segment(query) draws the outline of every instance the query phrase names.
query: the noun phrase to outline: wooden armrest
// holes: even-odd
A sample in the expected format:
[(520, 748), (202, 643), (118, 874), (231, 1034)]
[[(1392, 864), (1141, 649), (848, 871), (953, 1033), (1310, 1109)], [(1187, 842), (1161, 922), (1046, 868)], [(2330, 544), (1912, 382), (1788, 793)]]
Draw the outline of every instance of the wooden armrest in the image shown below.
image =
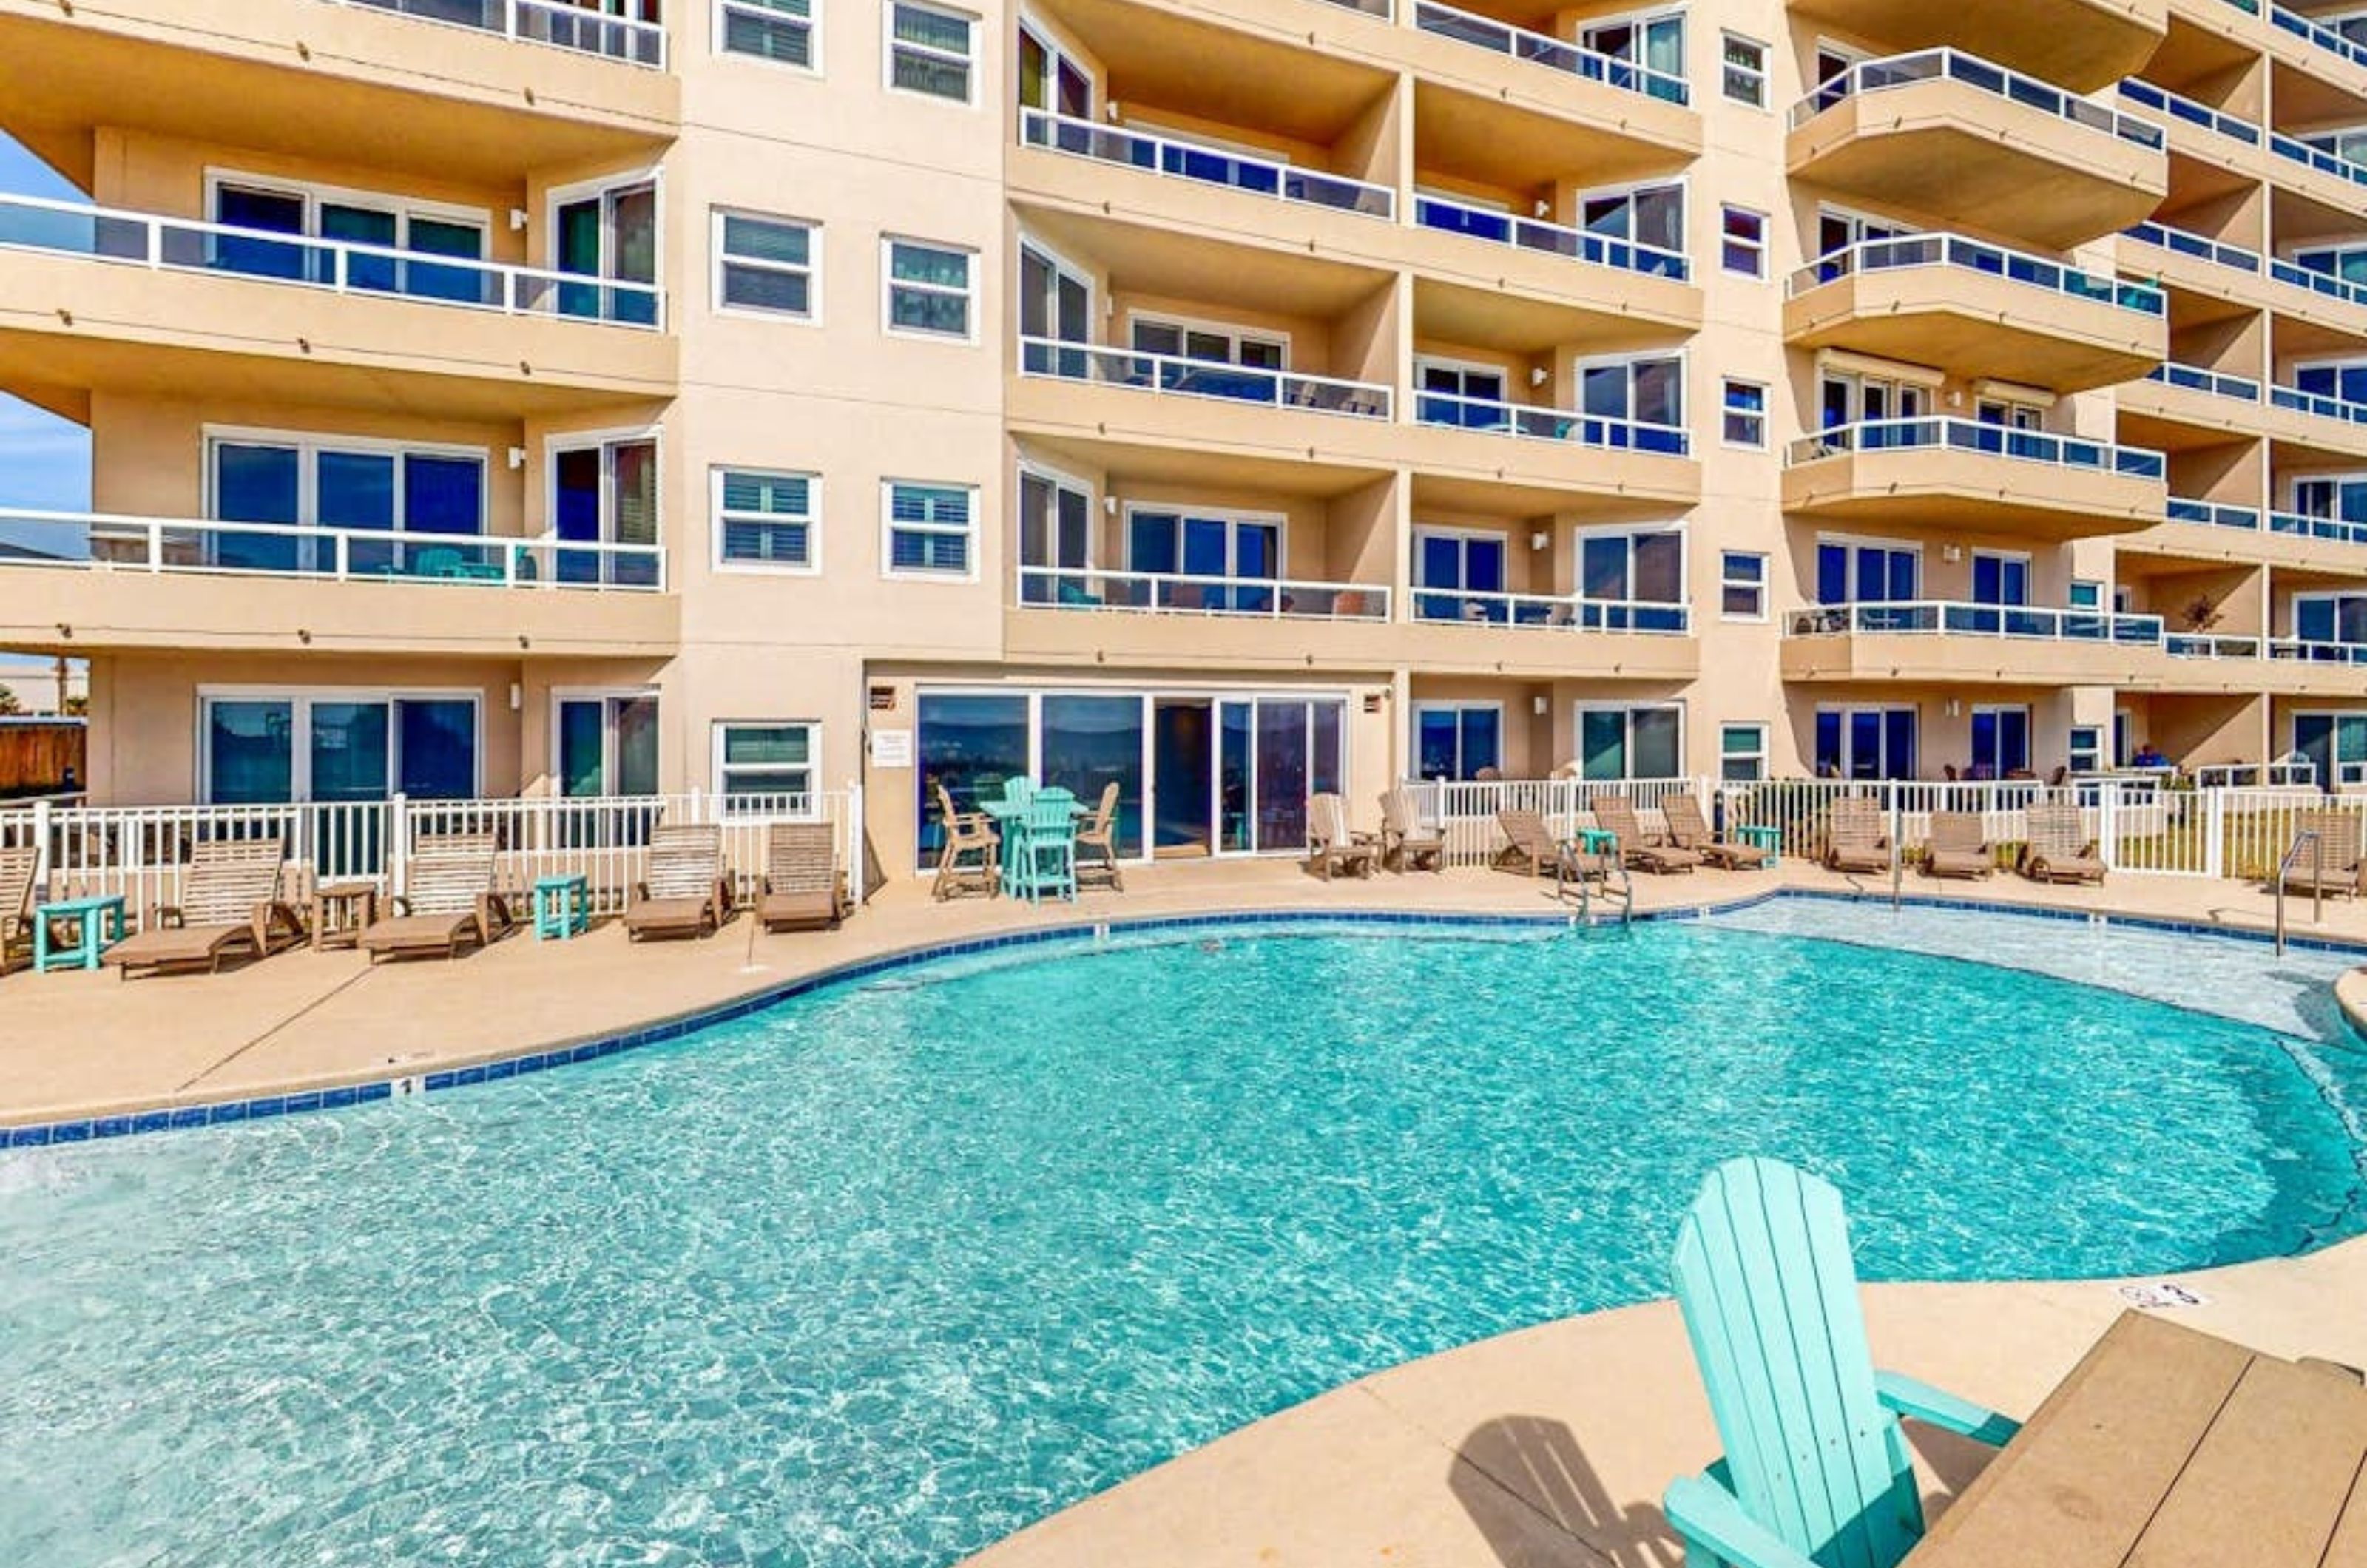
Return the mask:
[(152, 922), (156, 929), (177, 928), (186, 925), (184, 911), (180, 907), (159, 904), (152, 908)]

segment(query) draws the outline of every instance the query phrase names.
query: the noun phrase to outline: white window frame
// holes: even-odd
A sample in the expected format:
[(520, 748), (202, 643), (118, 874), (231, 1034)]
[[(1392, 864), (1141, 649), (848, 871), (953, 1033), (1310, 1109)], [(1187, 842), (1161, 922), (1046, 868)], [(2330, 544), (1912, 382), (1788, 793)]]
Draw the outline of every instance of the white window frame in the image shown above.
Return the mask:
[(744, 718), (717, 718), (710, 726), (710, 756), (709, 784), (719, 809), (729, 816), (730, 796), (725, 789), (728, 773), (769, 772), (787, 768), (788, 764), (754, 765), (743, 763), (735, 768), (726, 762), (726, 738), (729, 731), (741, 728), (801, 728), (807, 732), (808, 761), (800, 766), (807, 776), (807, 786), (802, 792), (788, 790), (765, 792), (776, 795), (793, 796), (803, 794), (805, 809), (787, 814), (783, 820), (817, 820), (822, 816), (822, 722), (817, 719), (797, 718), (763, 719)]
[(1614, 238), (1587, 227), (1584, 209), (1590, 201), (1617, 197), (1627, 202), (1630, 211), (1629, 234), (1624, 237), (1625, 242), (1651, 246), (1654, 243), (1637, 240), (1633, 234), (1633, 198), (1642, 192), (1672, 191), (1677, 195), (1681, 231), (1678, 244), (1666, 248), (1690, 258), (1693, 231), (1690, 200), (1690, 175), (1648, 177), (1576, 191), (1569, 208), (1571, 227), (1583, 233)]
[[(1425, 540), (1433, 537), (1455, 540), (1459, 546), (1474, 541), (1494, 541), (1503, 549), (1505, 586), (1494, 592), (1508, 596), (1515, 592), (1511, 586), (1514, 536), (1511, 531), (1456, 525), (1416, 523), (1411, 527), (1412, 554), (1410, 565), (1410, 587), (1416, 592), (1427, 592), (1444, 594), (1488, 592), (1457, 585), (1428, 584), (1418, 580), (1425, 560), (1421, 546)], [(1467, 550), (1458, 555), (1458, 565), (1467, 562)]]
[(290, 705), (290, 795), (294, 804), (311, 804), (311, 708), (317, 703), (385, 703), (389, 708), (388, 768), (390, 800), (401, 777), (400, 731), (393, 722), (392, 705), (401, 701), (470, 703), (473, 716), (471, 738), (471, 798), (484, 797), (485, 715), (489, 694), (481, 688), (346, 686), (256, 683), (201, 683), (196, 687), (193, 799), (210, 806), (210, 735), (207, 708), (212, 702), (285, 702)]
[[(1768, 384), (1733, 377), (1722, 377), (1720, 380), (1720, 437), (1722, 446), (1734, 450), (1764, 451), (1768, 449), (1767, 429), (1772, 414), (1772, 389)], [(1735, 410), (1728, 401), (1728, 394), (1735, 389), (1747, 389), (1761, 393), (1761, 407), (1755, 414)], [(1756, 440), (1737, 440), (1731, 433), (1729, 422), (1738, 418), (1756, 420), (1759, 434)]]
[[(1049, 267), (1056, 276), (1080, 285), (1083, 292), (1088, 323), (1101, 320), (1102, 303), (1094, 276), (1089, 270), (1075, 264), (1059, 248), (1024, 230), (1018, 236), (1021, 261), (1013, 266), (1010, 276), (1014, 302), (1010, 313), (1014, 321), (1022, 319), (1025, 301), (1022, 282), (1025, 271), (1025, 255), (1031, 251)], [(1057, 308), (1047, 310), (1047, 320), (1057, 329)], [(1078, 346), (1099, 346), (1082, 343)]]
[(1668, 427), (1685, 432), (1690, 441), (1689, 349), (1657, 348), (1584, 356), (1574, 360), (1570, 383), (1577, 389), (1577, 409), (1585, 411), (1584, 390), (1588, 371), (1616, 367), (1628, 367), (1625, 413), (1618, 416), (1632, 423), (1642, 423), (1635, 412), (1633, 367), (1642, 363), (1670, 361), (1676, 366), (1677, 416)]
[(1670, 701), (1577, 700), (1573, 705), (1572, 738), (1582, 777), (1583, 763), (1584, 716), (1590, 713), (1614, 712), (1624, 716), (1623, 752), (1626, 755), (1622, 778), (1632, 779), (1640, 777), (1628, 771), (1634, 763), (1634, 716), (1640, 712), (1673, 712), (1677, 716), (1675, 772), (1652, 777), (1683, 778), (1688, 759), (1686, 703), (1682, 698)]
[(452, 541), (490, 537), (493, 468), (490, 449), (461, 444), (436, 443), (325, 433), (207, 423), (200, 426), (202, 505), (207, 520), (220, 520), (215, 449), (221, 444), (295, 448), (299, 463), (298, 521), (285, 526), (326, 526), (319, 522), (318, 460), (323, 452), (379, 453), (394, 458), (393, 529), (401, 533), (404, 499), (402, 457), (411, 455), (479, 461), (482, 470), (477, 535), (451, 535)]
[[(1580, 23), (1576, 39), (1581, 46), (1596, 52), (1608, 53), (1587, 40), (1589, 35), (1604, 28), (1625, 25), (1636, 28), (1639, 38), (1651, 24), (1670, 19), (1678, 20), (1684, 35), (1685, 51), (1689, 55), (1693, 40), (1687, 7), (1682, 5), (1648, 6), (1637, 11), (1587, 17)], [(1614, 55), (1611, 57), (1641, 69), (1649, 64), (1645, 59)], [(1670, 73), (1691, 83), (1690, 70)]]
[[(799, 19), (758, 5), (736, 5), (733, 0), (715, 0), (710, 15), (711, 51), (718, 58), (739, 61), (819, 78), (823, 73), (824, 8), (827, 0), (808, 0), (808, 16)], [(773, 22), (794, 24), (803, 20), (809, 42), (809, 61), (803, 63), (726, 49), (724, 41), (727, 35), (725, 17), (735, 9)]]
[[(607, 711), (608, 703), (649, 699), (660, 702), (660, 761), (662, 767), (665, 742), (662, 725), (665, 710), (661, 688), (653, 684), (555, 686), (549, 691), (547, 715), (549, 774), (554, 792), (563, 787), (561, 710), (566, 703), (597, 701), (603, 705), (602, 772), (604, 785), (614, 785), (618, 765), (617, 728)], [(599, 797), (564, 796), (559, 798), (618, 798), (606, 788)]]
[[(718, 462), (709, 470), (710, 567), (719, 573), (809, 577), (821, 575), (822, 564), (823, 479), (819, 472)], [(803, 563), (740, 559), (728, 557), (724, 549), (727, 517), (724, 501), (726, 474), (749, 474), (766, 479), (800, 479), (808, 485), (808, 510), (804, 518), (808, 545), (806, 558)], [(769, 525), (795, 521), (780, 513), (742, 513), (752, 523)]]
[(1915, 594), (1907, 601), (1882, 601), (1878, 603), (1912, 603), (1929, 592), (1926, 552), (1922, 541), (1878, 536), (1820, 532), (1814, 536), (1811, 548), (1818, 553), (1811, 558), (1820, 572), (1820, 553), (1828, 544), (1847, 549), (1849, 558), (1846, 571), (1851, 597), (1843, 603), (1858, 603), (1854, 595), (1857, 574), (1857, 556), (1866, 549), (1908, 553), (1915, 558)]
[(2340, 491), (2345, 485), (2367, 486), (2367, 470), (2316, 472), (2289, 476), (2286, 484), (2288, 509), (2295, 514), (2316, 518), (2318, 514), (2307, 511), (2302, 498), (2303, 487), (2309, 485), (2331, 486), (2331, 500), (2336, 509), (2322, 520), (2339, 521)]
[[(1720, 203), (1718, 237), (1720, 270), (1726, 274), (1764, 282), (1769, 276), (1771, 216), (1766, 212), (1733, 202)], [(1737, 240), (1727, 225), (1733, 217), (1748, 218), (1758, 225), (1758, 238), (1750, 241)], [(1750, 268), (1736, 267), (1730, 256), (1729, 246), (1741, 246), (1753, 260)]]
[[(2066, 599), (2067, 608), (2076, 611), (2086, 610), (2103, 613), (2112, 602), (2112, 585), (2108, 579), (2073, 578), (2068, 584)], [(2093, 603), (2086, 604), (2078, 604), (2081, 589), (2093, 590)]]
[[(1171, 327), (1183, 335), (1196, 333), (1224, 337), (1228, 343), (1229, 366), (1252, 373), (1283, 374), (1290, 371), (1294, 356), (1292, 335), (1288, 333), (1165, 312), (1130, 310), (1127, 312), (1124, 353), (1153, 353), (1158, 351), (1134, 348), (1136, 326)], [(1282, 366), (1273, 370), (1241, 365), (1239, 355), (1244, 339), (1279, 345), (1282, 355)]]
[(611, 447), (645, 443), (651, 445), (656, 468), (652, 491), (655, 501), (652, 544), (663, 548), (666, 535), (665, 487), (668, 463), (662, 432), (658, 426), (557, 432), (546, 437), (544, 454), (544, 532), (556, 533), (558, 507), (558, 467), (561, 454), (595, 448), (602, 451), (601, 530), (597, 544), (621, 544), (615, 536), (617, 495), (614, 463), (607, 454)]
[[(2335, 606), (2336, 630), (2339, 632), (2340, 623), (2339, 604), (2348, 602), (2367, 600), (2367, 585), (2348, 588), (2297, 591), (2289, 593), (2285, 615), (2290, 636), (2298, 640), (2302, 635), (2300, 630), (2301, 610), (2305, 604), (2328, 604)], [(2367, 643), (2348, 643), (2338, 637), (2332, 639), (2333, 646), (2352, 647), (2367, 647)]]
[[(1720, 94), (1725, 100), (1763, 111), (1772, 107), (1771, 65), (1773, 51), (1770, 44), (1729, 29), (1722, 29), (1720, 35), (1720, 44), (1717, 61), (1720, 75)], [(1756, 53), (1758, 62), (1753, 66), (1738, 65), (1728, 55), (1730, 45), (1739, 45)], [(1732, 89), (1732, 78), (1728, 73), (1738, 72), (1755, 84), (1755, 93), (1749, 96), (1738, 96)]]
[(212, 222), (221, 189), (229, 186), (297, 197), (305, 203), (304, 238), (324, 245), (339, 243), (318, 233), (322, 206), (331, 204), (386, 213), (398, 219), (399, 233), (393, 248), (410, 250), (410, 223), (414, 217), (478, 226), (485, 244), (481, 258), (437, 257), (459, 267), (499, 265), (493, 254), (494, 229), (489, 209), (414, 197), (403, 193), (360, 189), (283, 176), (251, 174), (240, 169), (208, 165), (204, 172), (205, 220)]
[[(1136, 571), (1132, 562), (1133, 523), (1138, 513), (1174, 516), (1180, 524), (1193, 520), (1221, 522), (1228, 525), (1228, 565), (1223, 581), (1251, 584), (1285, 580), (1288, 576), (1289, 526), (1287, 513), (1246, 508), (1132, 500), (1122, 508), (1121, 550), (1127, 560), (1127, 571)], [(1275, 575), (1271, 579), (1238, 576), (1240, 526), (1271, 526), (1274, 533)], [(1182, 536), (1178, 535), (1179, 575), (1184, 575), (1180, 563)]]
[[(1772, 558), (1769, 552), (1723, 548), (1719, 552), (1719, 620), (1744, 623), (1764, 623), (1770, 619), (1771, 574)], [(1759, 607), (1755, 613), (1741, 613), (1728, 609), (1727, 597), (1728, 591), (1745, 588), (1756, 595)], [(1729, 576), (1729, 563), (1738, 558), (1755, 560), (1759, 564), (1760, 575), (1756, 582), (1744, 582)]]
[[(892, 581), (943, 583), (975, 582), (980, 580), (983, 529), (980, 510), (981, 487), (968, 482), (895, 476), (879, 480), (879, 568), (882, 578)], [(900, 529), (948, 536), (957, 531), (946, 525), (900, 523), (894, 518), (894, 492), (899, 486), (963, 491), (969, 497), (968, 520), (962, 531), (967, 536), (966, 570), (958, 573), (936, 569), (896, 567), (893, 557), (893, 536)]]
[[(2038, 756), (2038, 738), (2033, 706), (2026, 703), (1979, 703), (1966, 707), (1965, 751), (1967, 777), (1984, 764), (1973, 754), (1974, 722), (1981, 715), (1999, 716), (2016, 712), (2022, 716), (2025, 753), (2023, 768), (2034, 773)], [(1989, 776), (1992, 781), (2003, 781), (2009, 770), (1992, 762)]]
[[(976, 344), (980, 333), (980, 252), (976, 247), (947, 241), (930, 240), (905, 234), (882, 234), (879, 250), (881, 329), (885, 335), (921, 342)], [(899, 288), (936, 296), (958, 295), (964, 301), (965, 331), (960, 334), (895, 325), (892, 297)], [(966, 264), (965, 284), (957, 290), (935, 284), (897, 280), (893, 275), (893, 252), (898, 245), (906, 245), (964, 256)]]
[(1461, 715), (1472, 711), (1492, 712), (1497, 721), (1498, 757), (1494, 762), (1481, 765), (1501, 768), (1508, 736), (1504, 720), (1504, 704), (1499, 699), (1437, 699), (1415, 701), (1412, 705), (1407, 751), (1418, 774), (1421, 762), (1421, 718), (1428, 713), (1451, 713), (1456, 716), (1456, 780), (1467, 780), (1476, 770), (1466, 770), (1462, 754)]
[[(1690, 609), (1690, 531), (1683, 522), (1651, 524), (1580, 525), (1574, 527), (1572, 557), (1573, 576), (1572, 597), (1583, 603), (1666, 605)], [(1674, 600), (1658, 601), (1627, 598), (1614, 601), (1591, 599), (1584, 586), (1585, 547), (1591, 539), (1614, 537), (1626, 541), (1625, 574), (1632, 584), (1636, 575), (1636, 541), (1644, 536), (1672, 536), (1678, 543), (1679, 584)]]
[[(2089, 724), (2074, 724), (2067, 729), (2066, 766), (2074, 775), (2103, 772), (2108, 759), (2109, 741), (2106, 726)], [(2083, 751), (2090, 761), (2085, 768), (2080, 764)], [(2080, 739), (2083, 734), (2092, 739), (2084, 746)]]
[[(1719, 723), (1718, 783), (1762, 783), (1769, 777), (1769, 725), (1761, 720), (1726, 720)], [(1748, 730), (1756, 734), (1756, 744), (1752, 750), (1741, 754), (1729, 751), (1727, 742), (1732, 733)], [(1749, 779), (1730, 779), (1726, 772), (1728, 761), (1747, 759), (1752, 763), (1754, 771)]]
[[(886, 0), (882, 6), (882, 85), (885, 90), (905, 96), (975, 107), (979, 99), (979, 79), (981, 69), (980, 41), (983, 33), (983, 20), (978, 14), (930, 0)], [(895, 38), (894, 13), (900, 5), (962, 22), (968, 31), (968, 52), (957, 58), (964, 70), (966, 91), (960, 99), (900, 85), (895, 81), (895, 57), (900, 49), (938, 62), (952, 62), (956, 58), (938, 49)]]
[[(663, 166), (653, 164), (623, 170), (553, 187), (545, 192), (542, 233), (543, 260), (547, 263), (555, 259), (549, 254), (560, 232), (559, 213), (563, 207), (597, 196), (648, 186), (654, 198), (651, 280), (644, 286), (605, 275), (580, 275), (586, 285), (604, 282), (650, 289), (654, 297), (662, 300), (665, 293), (669, 254), (667, 238), (668, 203)], [(658, 320), (661, 328), (666, 324), (663, 307)], [(610, 237), (604, 232), (604, 260)], [(561, 275), (572, 279), (579, 275)]]
[[(720, 205), (710, 208), (710, 277), (711, 309), (718, 314), (805, 326), (822, 324), (823, 226), (821, 221)], [(724, 227), (728, 217), (804, 230), (809, 237), (809, 260), (803, 266), (726, 254)], [(726, 263), (767, 272), (805, 275), (808, 284), (808, 309), (803, 312), (728, 302), (725, 291)]]
[[(1840, 738), (1843, 760), (1840, 764), (1840, 776), (1845, 780), (1855, 779), (1849, 718), (1852, 715), (1873, 713), (1886, 716), (1903, 711), (1913, 717), (1912, 757), (1908, 760), (1910, 769), (1908, 779), (1918, 775), (1924, 760), (1924, 750), (1927, 739), (1922, 728), (1920, 705), (1915, 703), (1840, 702), (1816, 704), (1811, 719), (1809, 767), (1812, 773), (1817, 765), (1814, 754), (1814, 716), (1830, 713), (1840, 716)], [(1878, 771), (1872, 778), (1858, 782), (1900, 782), (1886, 771)], [(1886, 722), (1881, 728), (1886, 752), (1888, 730)], [(1877, 760), (1878, 770), (1889, 761), (1886, 756)]]

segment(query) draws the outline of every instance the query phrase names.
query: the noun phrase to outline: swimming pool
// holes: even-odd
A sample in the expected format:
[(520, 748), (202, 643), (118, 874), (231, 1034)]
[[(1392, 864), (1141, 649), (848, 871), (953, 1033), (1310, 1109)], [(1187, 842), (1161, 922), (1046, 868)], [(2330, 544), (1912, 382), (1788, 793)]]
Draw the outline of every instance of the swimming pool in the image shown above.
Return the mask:
[[(2340, 958), (1965, 914), (1895, 920), (1776, 906), (1727, 920), (1580, 933), (1229, 931), (945, 960), (821, 991), (672, 1044), (539, 1077), (357, 1111), (0, 1157), (0, 1555), (46, 1562), (782, 1562), (933, 1568), (1184, 1449), (1375, 1368), (1546, 1318), (1661, 1294), (1675, 1217), (1709, 1164), (1748, 1151), (1810, 1164), (1846, 1190), (1868, 1276), (1965, 1279), (2165, 1271), (2311, 1247), (2363, 1229), (2350, 1100), (2367, 1069), (2317, 1001)], [(2233, 990), (2241, 1019), (1902, 946), (2036, 961), (2190, 1002)]]

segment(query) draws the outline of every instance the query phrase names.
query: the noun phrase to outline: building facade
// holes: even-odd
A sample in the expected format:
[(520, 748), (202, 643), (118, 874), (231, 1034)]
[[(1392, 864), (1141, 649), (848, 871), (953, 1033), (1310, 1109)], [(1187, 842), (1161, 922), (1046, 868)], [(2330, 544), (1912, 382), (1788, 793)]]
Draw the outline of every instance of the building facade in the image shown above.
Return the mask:
[(2367, 12), (2209, 0), (1700, 0), (1663, 6), (1396, 0), (120, 0), (106, 9), (0, 0), (0, 124), (89, 194), (92, 208), (0, 197), (0, 388), (89, 427), (95, 513), (0, 516), (0, 648), (89, 661), (92, 798), (119, 803), (866, 788), (872, 855), (892, 875), (930, 857), (935, 801), (1018, 771), (1124, 797), (1121, 842), (1144, 857), (1297, 852), (1308, 792), (1341, 787), (1361, 805), (1408, 775), (1977, 777), (2106, 769), (2150, 747), (2188, 766), (2306, 752), (2327, 781), (2367, 774)]

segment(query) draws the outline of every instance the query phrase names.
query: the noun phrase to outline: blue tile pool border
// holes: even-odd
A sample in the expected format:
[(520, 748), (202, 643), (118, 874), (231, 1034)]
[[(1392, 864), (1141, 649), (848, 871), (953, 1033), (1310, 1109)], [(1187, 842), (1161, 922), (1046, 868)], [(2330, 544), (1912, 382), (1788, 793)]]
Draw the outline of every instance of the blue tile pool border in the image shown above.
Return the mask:
[[(1292, 909), (1093, 919), (894, 950), (795, 977), (730, 1000), (621, 1031), (456, 1067), (325, 1088), (0, 1128), (0, 1148), (36, 1148), (270, 1119), (498, 1082), (637, 1050), (759, 1012), (819, 989), (951, 957), (1127, 935), (1248, 927), (1360, 927), (1445, 932), (1490, 930), (1567, 931), (1583, 923), (1575, 911), (1548, 914)], [(2028, 905), (2010, 901), (1901, 893), (1897, 907), (2068, 922), (2257, 943), (2272, 942), (2270, 932), (2166, 917)], [(1894, 902), (1887, 893), (1778, 887), (1666, 909), (1637, 912), (1635, 921), (1688, 922), (1791, 900), (1880, 906)], [(2367, 955), (2367, 940), (2288, 935), (2287, 946), (2302, 951)]]

